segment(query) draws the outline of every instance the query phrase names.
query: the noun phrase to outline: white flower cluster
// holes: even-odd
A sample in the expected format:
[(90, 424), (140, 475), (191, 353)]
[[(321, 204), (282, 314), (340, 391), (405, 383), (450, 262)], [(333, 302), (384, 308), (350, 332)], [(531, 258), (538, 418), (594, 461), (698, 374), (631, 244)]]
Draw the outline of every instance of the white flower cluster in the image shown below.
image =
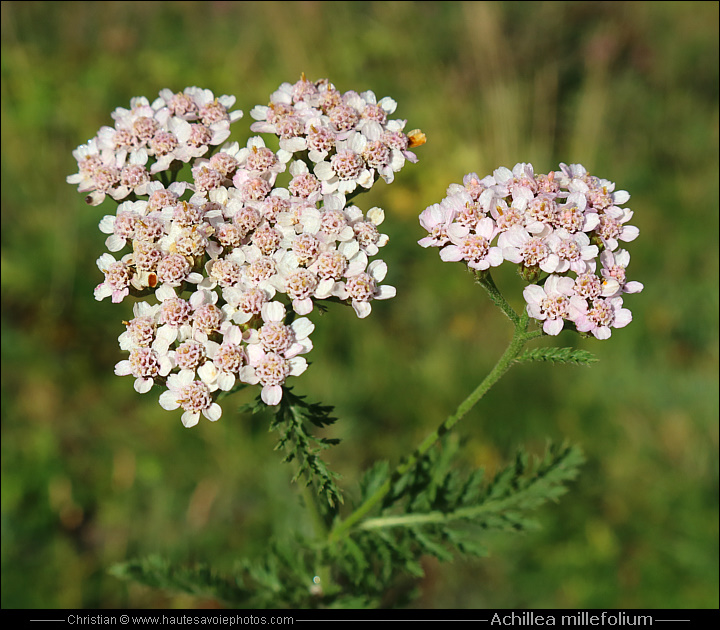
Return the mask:
[[(280, 136), (278, 152), (267, 147), (261, 137), (251, 137), (243, 148), (236, 142), (219, 145), (229, 137), (229, 124), (242, 116), (242, 112), (227, 113), (235, 97), (214, 98), (210, 91), (192, 87), (177, 95), (165, 89), (151, 106), (145, 98), (133, 98), (130, 110), (117, 109), (115, 128), (103, 127), (95, 138), (74, 151), (80, 171), (67, 179), (89, 194), (88, 202), (95, 205), (108, 194), (116, 201), (130, 197), (99, 222), (108, 251), (96, 261), (106, 277), (95, 289), (95, 298), (122, 302), (126, 297), (153, 294), (158, 303), (135, 302), (134, 317), (118, 340), (130, 357), (116, 364), (117, 375), (133, 375), (137, 392), (148, 392), (155, 383), (166, 387), (159, 400), (164, 409), (183, 408), (183, 425), (195, 426), (201, 414), (213, 421), (222, 416), (215, 394), (232, 389), (239, 382), (262, 385), (261, 397), (268, 406), (280, 403), (285, 379), (305, 372), (314, 324), (306, 317), (319, 299), (349, 303), (360, 319), (370, 315), (372, 300), (393, 298), (396, 288), (382, 284), (388, 268), (381, 259), (370, 260), (389, 239), (378, 230), (385, 212), (376, 207), (365, 213), (346, 199), (358, 184), (367, 189), (380, 178), (390, 182), (406, 160), (417, 161), (407, 147), (420, 143), (418, 131), (412, 140), (402, 130), (406, 121), (387, 121), (396, 104), (387, 98), (377, 103), (372, 92), (340, 94), (327, 80), (312, 83), (303, 78), (294, 85), (283, 84), (266, 107), (253, 108), (254, 131), (272, 132)], [(127, 186), (122, 174), (131, 164), (142, 167), (142, 184)], [(191, 163), (191, 182), (174, 181), (184, 162)], [(277, 184), (278, 175), (287, 172), (289, 182), (284, 188)], [(161, 152), (158, 137), (166, 141)]]
[(398, 106), (392, 98), (386, 97), (378, 101), (374, 93), (370, 91), (359, 93), (352, 91), (342, 93), (326, 80), (311, 82), (303, 77), (296, 84), (284, 83), (271, 96), (270, 105), (254, 107), (249, 114), (257, 121), (251, 125), (251, 131), (278, 135), (281, 153), (306, 152), (307, 158), (313, 165), (313, 178), (306, 172), (300, 183), (320, 181), (322, 194), (337, 192), (344, 194), (353, 193), (358, 186), (367, 189), (380, 177), (390, 184), (406, 161), (417, 162), (417, 156), (408, 149), (424, 144), (424, 135), (417, 130), (404, 133), (405, 120), (388, 120)]
[(556, 336), (568, 321), (579, 331), (592, 334), (600, 340), (610, 337), (612, 328), (625, 327), (632, 319), (631, 311), (623, 307), (623, 293), (638, 293), (644, 288), (640, 282), (627, 280), (626, 271), (631, 255), (618, 243), (633, 241), (638, 235), (638, 229), (627, 224), (633, 214), (630, 209), (621, 207), (631, 198), (627, 191), (615, 191), (615, 183), (590, 175), (581, 164), (560, 165), (560, 170), (547, 174), (535, 174), (531, 164), (518, 162), (512, 170), (502, 167), (481, 180), (474, 172), (465, 176), (462, 184), (450, 184), (443, 202), (429, 206), (420, 214), (420, 223), (430, 234), (418, 242), (422, 247), (438, 247), (443, 261), (464, 261), (472, 270), (483, 271), (507, 261), (517, 264), (521, 276), (530, 283), (524, 290), (527, 312), (533, 318), (541, 322), (545, 333)]
[(90, 205), (99, 205), (107, 195), (118, 201), (132, 194), (145, 195), (154, 175), (170, 168), (173, 162), (186, 163), (222, 143), (230, 136), (230, 124), (244, 116), (242, 111), (229, 111), (237, 99), (233, 96), (215, 97), (210, 90), (193, 87), (176, 94), (165, 88), (151, 105), (145, 97), (131, 98), (130, 109), (118, 108), (111, 114), (116, 125), (102, 127), (96, 136), (72, 152), (78, 163), (78, 173), (68, 177), (66, 182), (78, 185), (78, 191), (90, 193), (86, 199)]

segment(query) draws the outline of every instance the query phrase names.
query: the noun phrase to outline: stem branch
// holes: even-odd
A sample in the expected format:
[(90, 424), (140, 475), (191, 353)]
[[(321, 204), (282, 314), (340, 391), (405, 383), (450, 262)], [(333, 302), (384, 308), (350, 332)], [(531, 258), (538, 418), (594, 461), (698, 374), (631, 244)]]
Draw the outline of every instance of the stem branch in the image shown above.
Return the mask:
[[(526, 313), (521, 316), (516, 314), (503, 298), (502, 302), (506, 305), (507, 309), (493, 299), (515, 323), (515, 331), (509, 345), (492, 370), (478, 386), (438, 428), (427, 436), (413, 453), (399, 464), (390, 479), (378, 488), (366, 501), (344, 520), (338, 521), (330, 533), (329, 542), (334, 543), (343, 537), (389, 493), (394, 483), (412, 468), (416, 463), (441, 437), (452, 429), (462, 417), (466, 415), (494, 384), (501, 378), (514, 362), (527, 342), (538, 335), (533, 332), (527, 333), (529, 319)], [(484, 280), (479, 282), (490, 292)], [(490, 278), (490, 287), (495, 286)], [(500, 295), (496, 288), (496, 295)]]
[(474, 275), (477, 283), (481, 285), (485, 289), (493, 303), (500, 308), (507, 317), (517, 326), (520, 321), (520, 317), (510, 305), (501, 293), (495, 284), (489, 270), (485, 271), (475, 271)]

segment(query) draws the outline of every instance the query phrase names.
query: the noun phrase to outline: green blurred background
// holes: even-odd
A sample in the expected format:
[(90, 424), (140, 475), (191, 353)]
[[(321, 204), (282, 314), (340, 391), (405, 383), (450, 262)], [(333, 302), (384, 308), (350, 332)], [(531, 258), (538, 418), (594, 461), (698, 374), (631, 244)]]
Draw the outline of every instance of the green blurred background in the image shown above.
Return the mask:
[[(154, 394), (139, 396), (112, 368), (121, 357), (116, 341), (130, 306), (95, 302), (91, 290), (101, 279), (94, 260), (105, 250), (97, 222), (114, 204), (91, 208), (64, 178), (77, 170), (71, 151), (111, 121), (110, 112), (136, 96), (195, 85), (235, 96), (246, 117), (234, 126), (233, 139), (246, 142), (251, 110), (283, 82), (327, 77), (341, 90), (370, 91), (397, 99), (397, 115), (428, 134), (417, 165), (407, 165), (390, 187), (382, 183), (356, 201), (366, 210), (377, 204), (386, 209), (388, 282), (397, 287), (397, 299), (375, 304), (371, 318), (359, 321), (349, 309), (336, 307), (317, 322), (310, 368), (294, 390), (336, 408), (341, 421), (328, 433), (343, 440), (326, 456), (352, 497), (359, 471), (380, 457), (396, 462), (470, 392), (503, 350), (512, 330), (460, 264), (441, 263), (436, 250), (421, 250), (418, 214), (470, 171), (483, 175), (524, 160), (543, 173), (573, 161), (629, 191), (640, 238), (630, 245), (632, 277), (645, 283), (645, 292), (626, 298), (635, 320), (604, 342), (583, 341), (567, 332), (545, 343), (584, 346), (602, 359), (592, 368), (534, 365), (515, 367), (457, 429), (465, 441), (464, 464), (495, 470), (522, 444), (539, 454), (547, 437), (582, 444), (589, 460), (568, 495), (538, 513), (544, 528), (528, 535), (488, 535), (489, 558), (442, 564), (428, 560), (417, 607), (712, 608), (718, 607), (718, 3), (702, 2), (2, 2), (2, 608), (195, 607), (215, 604), (120, 582), (106, 572), (117, 561), (157, 552), (182, 561), (209, 560), (226, 569), (237, 557), (261, 555), (269, 534), (293, 530), (301, 516), (296, 490), (263, 422), (226, 410), (221, 422), (184, 430), (178, 414), (161, 410)], [(521, 283), (504, 268), (495, 279), (519, 309)]]

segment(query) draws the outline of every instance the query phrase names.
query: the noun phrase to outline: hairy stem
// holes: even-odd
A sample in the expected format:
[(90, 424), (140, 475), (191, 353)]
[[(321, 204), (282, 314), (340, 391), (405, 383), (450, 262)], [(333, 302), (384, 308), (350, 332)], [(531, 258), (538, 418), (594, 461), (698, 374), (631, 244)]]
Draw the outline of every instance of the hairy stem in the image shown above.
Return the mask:
[(475, 271), (474, 275), (477, 283), (481, 285), (485, 289), (493, 303), (500, 308), (507, 317), (517, 326), (520, 321), (520, 317), (510, 305), (501, 293), (495, 284), (489, 270), (485, 271)]

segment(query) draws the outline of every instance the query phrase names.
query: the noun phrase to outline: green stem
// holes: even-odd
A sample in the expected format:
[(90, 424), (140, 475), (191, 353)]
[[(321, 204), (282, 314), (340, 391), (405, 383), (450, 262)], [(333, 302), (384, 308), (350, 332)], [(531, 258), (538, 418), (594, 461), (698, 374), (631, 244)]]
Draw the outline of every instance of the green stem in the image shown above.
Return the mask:
[[(511, 317), (508, 311), (502, 309), (515, 323), (515, 331), (509, 345), (492, 370), (478, 386), (458, 407), (455, 413), (447, 418), (437, 429), (427, 436), (414, 452), (399, 464), (390, 479), (381, 486), (361, 505), (345, 519), (337, 522), (330, 533), (329, 542), (334, 543), (342, 538), (389, 493), (394, 483), (414, 466), (417, 462), (441, 437), (452, 429), (462, 417), (466, 415), (485, 394), (507, 371), (517, 358), (525, 344), (542, 333), (536, 331), (528, 332), (529, 316), (525, 313), (519, 317), (504, 300), (502, 300), (515, 317)], [(490, 292), (484, 281), (479, 281)]]
[[(302, 492), (304, 503), (309, 512), (316, 540), (323, 540), (327, 538), (328, 534), (328, 527), (318, 507), (314, 484), (304, 485), (303, 486)], [(319, 584), (323, 590), (328, 590), (331, 584), (331, 570), (330, 566), (322, 562), (322, 554), (318, 554), (317, 559), (316, 576), (319, 580)]]
[(506, 316), (517, 326), (520, 321), (520, 317), (505, 299), (495, 284), (489, 270), (485, 271), (474, 271), (474, 275), (477, 283), (481, 285), (487, 292), (492, 302), (501, 309)]
[[(480, 506), (475, 506), (458, 509), (452, 512), (445, 512), (435, 511), (417, 514), (407, 514), (395, 516), (390, 516), (367, 519), (360, 524), (359, 528), (363, 530), (382, 529), (390, 527), (424, 525), (429, 523), (434, 524), (474, 517), (487, 512), (497, 511), (503, 505), (503, 501), (488, 501)], [(505, 500), (506, 504), (511, 500)]]
[(322, 539), (327, 535), (328, 531), (327, 525), (318, 508), (314, 485), (312, 484), (302, 484), (302, 488), (303, 502), (310, 513), (310, 517), (315, 535), (318, 539)]

